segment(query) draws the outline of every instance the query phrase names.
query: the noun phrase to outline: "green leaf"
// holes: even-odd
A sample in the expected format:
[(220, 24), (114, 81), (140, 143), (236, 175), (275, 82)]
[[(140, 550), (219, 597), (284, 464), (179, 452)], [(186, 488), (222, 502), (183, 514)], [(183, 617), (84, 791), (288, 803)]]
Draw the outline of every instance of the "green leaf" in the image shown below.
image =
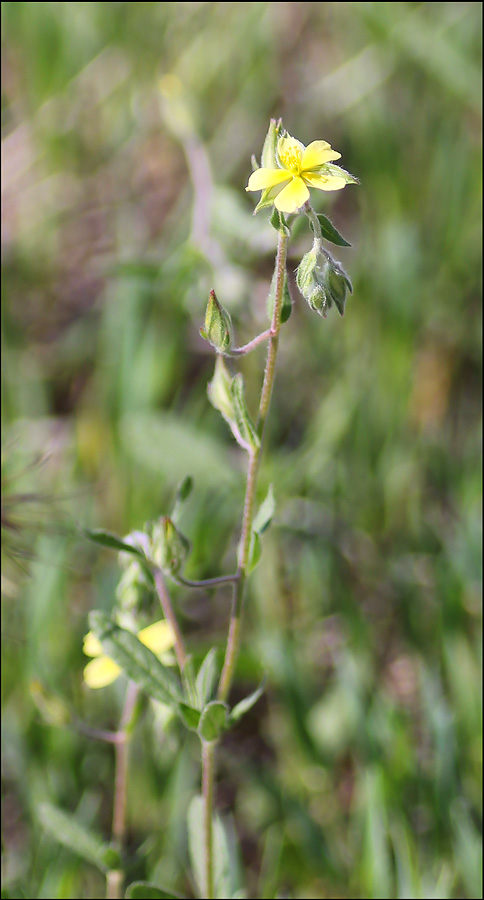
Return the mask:
[(90, 627), (100, 641), (106, 654), (121, 667), (129, 679), (133, 681), (152, 698), (168, 705), (176, 710), (183, 697), (181, 685), (171, 671), (164, 667), (158, 658), (132, 633), (120, 627), (104, 614), (98, 611), (92, 611), (89, 616)]
[(317, 216), (321, 229), (323, 238), (332, 243), (339, 246), (352, 246), (337, 230), (328, 217), (322, 214), (318, 214)]
[(89, 831), (71, 815), (48, 803), (42, 803), (37, 808), (37, 813), (41, 823), (47, 832), (63, 845), (70, 849), (71, 851), (97, 866), (101, 871), (106, 872), (120, 867), (120, 858), (118, 853), (107, 843)]
[(171, 516), (172, 520), (175, 520), (179, 513), (182, 506), (193, 490), (193, 478), (190, 476), (186, 476), (179, 485), (177, 489), (172, 509)]
[(268, 528), (273, 518), (275, 511), (275, 503), (272, 484), (269, 487), (268, 492), (257, 513), (254, 518), (252, 527), (255, 532), (260, 535)]
[(260, 537), (258, 533), (252, 530), (251, 533), (247, 566), (247, 573), (250, 574), (256, 567), (261, 557), (262, 549)]
[(140, 549), (124, 541), (117, 536), (107, 531), (100, 529), (83, 529), (83, 532), (88, 539), (99, 545), (112, 549), (134, 555), (146, 562), (146, 558)]
[(287, 224), (283, 213), (279, 212), (275, 207), (270, 218), (270, 223), (276, 231), (281, 232), (288, 237), (290, 234), (290, 230)]
[(238, 373), (233, 379), (230, 388), (230, 394), (232, 399), (236, 430), (233, 429), (234, 435), (240, 445), (249, 451), (256, 449), (260, 446), (260, 439), (249, 415), (245, 400), (243, 378), (242, 374)]
[[(290, 317), (292, 310), (292, 302), (288, 285), (287, 272), (284, 275), (283, 293), (281, 313), (281, 324), (284, 324)], [(267, 311), (270, 323), (272, 322), (274, 307), (277, 278), (277, 273), (275, 269), (272, 279), (270, 290), (267, 299)]]
[(189, 705), (193, 708), (201, 710), (202, 707), (199, 703), (198, 692), (196, 687), (194, 666), (192, 657), (190, 655), (187, 659), (183, 668), (182, 677), (184, 691)]
[(252, 693), (235, 705), (229, 714), (229, 720), (230, 724), (234, 724), (254, 706), (263, 693), (265, 688), (265, 679), (258, 688)]
[(130, 884), (127, 888), (125, 896), (127, 900), (183, 900), (183, 896), (169, 889), (160, 888), (151, 883), (143, 881), (138, 881)]
[(226, 704), (220, 701), (211, 701), (206, 705), (201, 714), (198, 729), (198, 733), (201, 739), (205, 742), (212, 742), (217, 740), (226, 729), (227, 725), (227, 720), (228, 708)]
[[(213, 818), (213, 845), (214, 897), (218, 900), (225, 900), (233, 897), (240, 886), (238, 882), (237, 860), (233, 845), (229, 838), (227, 830), (218, 815)], [(196, 795), (191, 802), (188, 811), (188, 826), (189, 848), (191, 862), (200, 897), (208, 896), (205, 887), (204, 798)]]
[(190, 730), (197, 731), (199, 724), (201, 715), (199, 710), (195, 709), (184, 702), (180, 702), (178, 706), (178, 712), (185, 726)]
[(218, 670), (217, 663), (217, 650), (212, 647), (203, 660), (196, 678), (196, 687), (201, 709), (211, 700)]

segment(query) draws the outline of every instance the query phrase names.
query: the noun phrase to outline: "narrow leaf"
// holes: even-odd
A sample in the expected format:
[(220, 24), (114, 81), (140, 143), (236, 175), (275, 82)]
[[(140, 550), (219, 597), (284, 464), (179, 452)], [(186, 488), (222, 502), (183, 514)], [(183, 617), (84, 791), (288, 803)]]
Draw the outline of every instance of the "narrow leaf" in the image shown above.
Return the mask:
[(84, 534), (88, 539), (97, 544), (118, 551), (129, 553), (145, 560), (143, 553), (136, 547), (129, 544), (124, 541), (117, 536), (107, 531), (100, 529), (83, 529)]
[(127, 888), (125, 896), (127, 900), (183, 900), (183, 896), (171, 890), (158, 887), (151, 883), (143, 881), (131, 883)]
[(185, 726), (190, 730), (197, 731), (200, 720), (200, 711), (181, 701), (178, 706), (178, 712)]
[(107, 851), (114, 852), (112, 848), (78, 822), (73, 816), (48, 803), (42, 803), (37, 808), (37, 813), (41, 823), (47, 832), (60, 843), (68, 848), (73, 852), (97, 866), (101, 871), (106, 872), (110, 869), (119, 867), (120, 862), (118, 853), (113, 856), (107, 855)]
[(201, 739), (206, 742), (212, 742), (217, 740), (225, 730), (227, 726), (227, 717), (228, 709), (225, 703), (218, 701), (211, 701), (202, 711), (198, 728), (198, 733)]
[(95, 611), (90, 613), (89, 619), (90, 627), (100, 641), (106, 654), (118, 664), (129, 678), (151, 697), (176, 709), (183, 696), (181, 686), (173, 673), (163, 666), (159, 659), (132, 633), (120, 627), (101, 612)]
[(200, 705), (201, 709), (211, 700), (217, 674), (217, 652), (215, 648), (211, 648), (205, 657), (200, 667), (196, 680), (196, 687)]
[(236, 429), (232, 430), (239, 444), (249, 451), (252, 449), (257, 449), (260, 445), (260, 439), (248, 413), (244, 393), (243, 377), (239, 372), (233, 379), (230, 388), (230, 394), (232, 398)]
[(252, 693), (235, 705), (229, 715), (229, 723), (234, 724), (251, 709), (262, 695), (265, 688), (265, 681), (263, 681), (261, 685)]
[[(214, 893), (216, 900), (225, 900), (232, 897), (240, 886), (237, 882), (237, 865), (234, 852), (226, 830), (219, 816), (215, 816), (213, 820)], [(196, 795), (191, 802), (188, 811), (188, 832), (190, 857), (200, 896), (206, 896), (205, 883), (204, 826), (204, 798)]]
[(272, 484), (269, 487), (268, 492), (258, 511), (253, 520), (253, 530), (260, 535), (268, 528), (273, 518), (275, 511), (275, 503)]
[(352, 246), (337, 230), (328, 217), (322, 214), (318, 214), (317, 216), (321, 229), (323, 238), (332, 243), (339, 246)]
[[(281, 324), (284, 324), (290, 317), (292, 310), (292, 302), (288, 285), (287, 272), (284, 275), (283, 293), (281, 313)], [(274, 271), (269, 292), (267, 299), (267, 312), (270, 323), (273, 317), (275, 297), (277, 278), (277, 272)]]
[(182, 678), (185, 695), (189, 705), (194, 708), (202, 709), (202, 708), (198, 701), (198, 694), (195, 681), (195, 671), (192, 657), (190, 655), (186, 661), (183, 669)]
[(258, 533), (254, 531), (251, 532), (247, 568), (247, 573), (251, 574), (257, 565), (261, 557), (262, 549), (260, 537)]
[(283, 213), (279, 212), (274, 206), (273, 212), (270, 218), (270, 223), (274, 228), (276, 230), (281, 232), (287, 236), (291, 235), (290, 234), (290, 230), (287, 224)]

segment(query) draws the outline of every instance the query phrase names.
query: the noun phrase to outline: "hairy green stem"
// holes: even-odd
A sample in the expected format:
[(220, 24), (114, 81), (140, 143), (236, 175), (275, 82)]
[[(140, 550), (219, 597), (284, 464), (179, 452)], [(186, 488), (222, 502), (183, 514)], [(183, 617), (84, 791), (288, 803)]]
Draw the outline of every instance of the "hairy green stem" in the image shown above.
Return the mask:
[[(283, 293), (289, 235), (286, 230), (280, 230), (279, 234), (276, 261), (276, 284), (273, 317), (270, 330), (267, 334), (269, 341), (257, 423), (260, 445), (249, 452), (249, 459), (238, 561), (237, 576), (234, 580), (232, 606), (224, 663), (218, 689), (218, 699), (225, 702), (229, 694), (233, 679), (240, 643), (241, 623), (248, 569), (252, 526), (256, 494), (257, 479), (266, 421), (273, 387), (282, 309)], [(204, 846), (205, 868), (205, 897), (210, 900), (214, 897), (213, 818), (213, 808), (215, 773), (215, 754), (217, 742), (203, 744), (202, 757), (202, 789), (204, 800)]]
[(287, 232), (281, 230), (279, 234), (276, 261), (276, 284), (273, 317), (260, 401), (257, 425), (260, 441), (260, 446), (252, 451), (249, 458), (241, 536), (239, 547), (238, 581), (234, 583), (232, 609), (224, 663), (218, 690), (218, 699), (223, 701), (227, 699), (231, 686), (240, 643), (241, 620), (247, 575), (252, 524), (254, 511), (257, 477), (263, 442), (264, 433), (273, 387), (281, 318), (284, 282), (289, 236)]
[[(122, 857), (124, 847), (126, 827), (126, 807), (128, 776), (128, 759), (130, 734), (129, 729), (138, 695), (138, 688), (136, 684), (130, 681), (127, 688), (126, 697), (115, 744), (115, 775), (112, 828), (112, 844)], [(107, 872), (106, 894), (107, 900), (120, 900), (123, 894), (124, 869), (111, 870)]]

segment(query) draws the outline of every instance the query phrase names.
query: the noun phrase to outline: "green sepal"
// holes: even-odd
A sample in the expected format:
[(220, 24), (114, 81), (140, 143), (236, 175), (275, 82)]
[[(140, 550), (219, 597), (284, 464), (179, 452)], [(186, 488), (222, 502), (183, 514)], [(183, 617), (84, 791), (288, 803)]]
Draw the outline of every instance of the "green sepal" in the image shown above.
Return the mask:
[[(289, 290), (287, 274), (285, 271), (284, 275), (283, 292), (281, 312), (281, 324), (284, 324), (290, 317), (292, 310), (292, 302)], [(269, 321), (272, 322), (274, 307), (277, 278), (277, 272), (274, 271), (271, 282), (271, 285), (267, 299), (267, 310)]]
[(133, 882), (127, 887), (125, 896), (126, 900), (184, 900), (184, 897), (170, 889), (161, 888), (151, 883), (144, 881)]
[(229, 724), (234, 724), (240, 720), (255, 704), (262, 695), (265, 689), (265, 678), (260, 686), (253, 692), (234, 706), (229, 715)]
[(61, 844), (86, 860), (92, 863), (104, 873), (121, 867), (120, 854), (110, 845), (84, 827), (70, 814), (45, 801), (37, 807), (37, 815), (44, 829)]
[(277, 120), (271, 119), (267, 133), (264, 142), (261, 157), (261, 167), (272, 169), (278, 168), (277, 157), (277, 144), (283, 130), (282, 123), (282, 119)]
[[(353, 175), (343, 168), (332, 163), (325, 163), (322, 168), (324, 174), (326, 174), (343, 178), (347, 184), (360, 184), (359, 180)], [(313, 171), (317, 171), (316, 169)]]
[(133, 681), (149, 696), (169, 706), (177, 712), (179, 702), (184, 700), (181, 685), (174, 674), (160, 662), (157, 656), (142, 643), (135, 634), (122, 628), (100, 611), (92, 611), (89, 615), (89, 622), (90, 628), (98, 638), (102, 645), (104, 652), (120, 666), (128, 678)]
[(322, 237), (326, 240), (336, 245), (350, 247), (351, 245), (337, 230), (328, 217), (322, 214), (316, 214), (321, 228)]
[(206, 705), (201, 714), (198, 729), (198, 734), (203, 742), (210, 743), (218, 740), (227, 727), (228, 717), (228, 708), (226, 704), (220, 701), (211, 701)]

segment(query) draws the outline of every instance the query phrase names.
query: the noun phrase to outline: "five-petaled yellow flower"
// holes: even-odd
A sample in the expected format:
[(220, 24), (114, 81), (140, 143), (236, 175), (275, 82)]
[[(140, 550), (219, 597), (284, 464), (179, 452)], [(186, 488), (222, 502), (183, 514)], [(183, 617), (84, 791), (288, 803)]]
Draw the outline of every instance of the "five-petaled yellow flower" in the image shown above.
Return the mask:
[(330, 144), (321, 140), (312, 142), (306, 147), (296, 139), (289, 135), (279, 138), (277, 145), (277, 156), (280, 168), (259, 168), (250, 176), (246, 191), (270, 190), (270, 197), (279, 211), (285, 213), (294, 213), (310, 198), (308, 187), (314, 187), (324, 191), (334, 191), (344, 187), (348, 179), (330, 171), (325, 164), (340, 158), (341, 154), (331, 148)]
[[(95, 657), (84, 667), (84, 681), (91, 688), (100, 688), (109, 685), (121, 674), (122, 670), (111, 658), (104, 654), (101, 643), (93, 633), (90, 632), (84, 636), (83, 651), (85, 655)], [(175, 640), (174, 632), (170, 624), (163, 619), (145, 628), (138, 632), (138, 639), (154, 653), (159, 656), (173, 647)]]

